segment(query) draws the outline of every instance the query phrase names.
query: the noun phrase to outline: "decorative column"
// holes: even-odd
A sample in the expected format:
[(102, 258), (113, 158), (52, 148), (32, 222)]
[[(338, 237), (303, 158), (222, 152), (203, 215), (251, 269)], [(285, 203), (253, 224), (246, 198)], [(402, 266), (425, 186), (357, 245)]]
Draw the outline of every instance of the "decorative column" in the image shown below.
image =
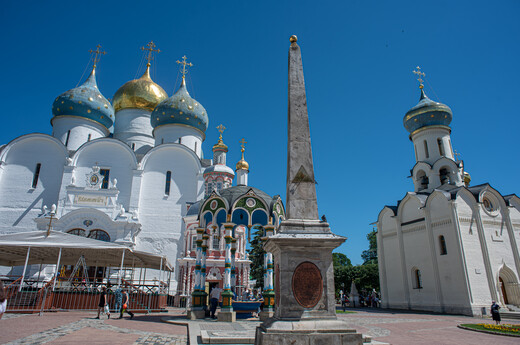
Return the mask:
[(202, 297), (202, 303), (203, 309), (207, 309), (207, 302), (206, 281), (206, 266), (207, 252), (209, 240), (209, 235), (205, 234), (203, 236), (202, 250), (201, 271), (200, 275), (201, 285), (201, 290), (203, 294)]
[(195, 283), (194, 290), (192, 294), (192, 309), (190, 315), (190, 319), (197, 319), (205, 317), (205, 311), (203, 308), (203, 299), (205, 294), (201, 286), (202, 249), (204, 228), (197, 228), (196, 253), (195, 278)]
[(231, 290), (231, 261), (232, 233), (233, 227), (236, 225), (233, 223), (224, 223), (225, 231), (225, 240), (226, 244), (225, 251), (225, 260), (224, 283), (224, 290), (222, 293), (222, 307), (221, 311), (218, 315), (218, 321), (235, 322), (236, 320), (236, 314), (233, 310), (232, 302), (233, 294)]
[(235, 264), (236, 259), (235, 256), (237, 248), (237, 240), (234, 238), (232, 238), (231, 243), (231, 291), (234, 292), (234, 293), (236, 297), (236, 262)]
[[(273, 273), (274, 269), (273, 258), (272, 253), (266, 251), (264, 255), (264, 287), (263, 298), (264, 296), (263, 310), (259, 316), (260, 320), (263, 321), (274, 316), (275, 296), (273, 281)], [(274, 235), (274, 225), (265, 225), (265, 236), (262, 240), (264, 244), (266, 243), (268, 238)]]

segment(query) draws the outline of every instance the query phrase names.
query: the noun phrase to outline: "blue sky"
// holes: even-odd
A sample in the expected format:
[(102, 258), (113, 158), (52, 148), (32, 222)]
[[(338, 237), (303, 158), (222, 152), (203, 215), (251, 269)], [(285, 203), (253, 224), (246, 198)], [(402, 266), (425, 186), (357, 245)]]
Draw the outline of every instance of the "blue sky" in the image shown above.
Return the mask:
[(413, 147), (402, 124), (404, 113), (418, 102), (419, 88), (412, 71), (419, 64), (426, 74), (425, 89), (430, 98), (447, 104), (453, 111), (452, 140), (475, 184), (488, 182), (503, 194), (520, 193), (518, 173), (520, 167), (517, 136), (520, 125), (518, 99), (519, 92), (520, 28), (518, 1), (485, 2), (481, 1), (261, 1), (154, 1), (24, 2), (5, 0), (0, 14), (3, 78), (1, 85), (3, 128), (0, 132), (0, 143), (6, 143), (18, 136), (32, 132), (51, 133), (51, 105), (57, 95), (77, 85), (89, 60), (88, 50), (100, 43), (107, 52), (99, 64), (97, 74), (100, 91), (110, 99), (123, 83), (141, 74), (142, 46), (152, 39), (162, 51), (153, 63), (152, 77), (171, 95), (180, 82), (176, 60), (185, 55), (194, 65), (189, 74), (188, 91), (207, 109), (210, 122), (204, 149), (208, 159), (219, 134), (215, 127), (221, 123), (228, 128), (223, 139), (229, 147), (228, 164), (232, 167), (240, 158), (239, 141), (243, 136), (247, 139), (246, 159), (250, 164), (250, 184), (272, 195), (280, 194), (285, 201), (287, 122), (287, 58), (290, 34), (297, 34), (302, 48), (320, 214), (325, 214), (334, 232), (349, 238), (339, 249), (356, 263), (361, 263), (360, 253), (369, 246), (365, 237), (383, 206), (393, 204), (414, 188), (408, 172), (414, 165)]

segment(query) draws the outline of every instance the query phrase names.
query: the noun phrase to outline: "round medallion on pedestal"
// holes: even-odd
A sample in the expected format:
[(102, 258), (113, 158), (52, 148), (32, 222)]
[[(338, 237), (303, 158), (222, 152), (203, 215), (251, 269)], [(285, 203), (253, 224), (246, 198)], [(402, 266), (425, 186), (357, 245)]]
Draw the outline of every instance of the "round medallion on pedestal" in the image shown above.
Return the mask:
[(293, 294), (297, 302), (304, 308), (314, 308), (321, 298), (323, 290), (323, 282), (320, 270), (316, 265), (310, 262), (303, 262), (297, 266), (293, 274), (292, 281), (292, 286)]

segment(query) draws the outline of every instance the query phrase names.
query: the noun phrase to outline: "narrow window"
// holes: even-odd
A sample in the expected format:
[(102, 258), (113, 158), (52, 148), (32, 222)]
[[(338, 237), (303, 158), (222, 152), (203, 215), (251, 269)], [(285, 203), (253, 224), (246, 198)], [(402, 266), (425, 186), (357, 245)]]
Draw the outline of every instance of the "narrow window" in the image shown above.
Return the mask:
[(171, 177), (171, 171), (167, 171), (166, 176), (165, 191), (165, 195), (170, 195)]
[(424, 141), (425, 157), (428, 158), (429, 158), (429, 155), (427, 142), (425, 139)]
[(179, 144), (182, 144), (182, 138), (179, 138)]
[(454, 154), (452, 146), (451, 141), (452, 140), (448, 139), (448, 142), (450, 150), (452, 157), (454, 157)]
[(161, 144), (164, 144), (164, 138), (161, 139)]
[(91, 134), (88, 135), (88, 141), (87, 139), (88, 143), (91, 139)]
[(416, 144), (415, 146), (414, 144), (415, 154), (416, 161), (418, 161), (418, 157)]
[(36, 188), (38, 183), (41, 166), (41, 163), (37, 163), (33, 177), (32, 186), (32, 188)]
[(421, 273), (419, 269), (415, 269), (413, 273), (414, 275), (414, 288), (416, 289), (420, 289), (424, 286), (422, 286), (422, 282)]
[(438, 138), (437, 141), (439, 152), (440, 155), (442, 156), (446, 155), (445, 154), (443, 146), (442, 139), (440, 138)]
[(68, 130), (65, 143), (65, 146), (68, 146), (69, 139), (70, 137), (70, 132), (72, 131)]
[(134, 150), (135, 152), (135, 143), (132, 143), (131, 147), (133, 151)]
[(451, 183), (448, 169), (446, 168), (441, 168), (439, 172), (439, 175), (441, 184), (449, 184)]
[(439, 236), (440, 254), (441, 255), (447, 255), (447, 249), (445, 239), (443, 235)]
[(195, 235), (193, 236), (192, 237), (192, 250), (195, 250), (197, 247), (196, 240), (197, 236)]
[(220, 240), (219, 242), (219, 237), (218, 235), (214, 235), (213, 237), (212, 248), (214, 250), (218, 250), (219, 248)]
[(108, 189), (109, 183), (109, 176), (110, 170), (108, 169), (100, 169), (100, 173), (103, 177), (103, 180), (101, 188), (104, 189)]
[(195, 142), (195, 146), (194, 149), (196, 155), (197, 153), (197, 142)]

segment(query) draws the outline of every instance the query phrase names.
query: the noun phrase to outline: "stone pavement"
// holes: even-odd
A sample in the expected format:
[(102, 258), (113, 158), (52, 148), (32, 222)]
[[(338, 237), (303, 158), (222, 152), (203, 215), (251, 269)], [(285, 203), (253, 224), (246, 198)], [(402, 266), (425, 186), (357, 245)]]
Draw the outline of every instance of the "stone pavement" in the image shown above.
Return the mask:
[(19, 344), (112, 344), (167, 345), (165, 344), (180, 345), (187, 344), (187, 327), (170, 325), (159, 322), (165, 314), (152, 314), (146, 315), (136, 314), (133, 320), (126, 318), (121, 320), (113, 319), (108, 320), (104, 315), (100, 320), (94, 318), (97, 314), (90, 312), (60, 312), (56, 313), (44, 313), (43, 317), (36, 314), (6, 314), (0, 321), (0, 344)]
[[(5, 314), (0, 321), (0, 344), (121, 344), (183, 344), (197, 345), (202, 339), (201, 335), (210, 337), (213, 335), (228, 336), (236, 340), (243, 339), (243, 344), (249, 343), (254, 334), (256, 327), (260, 322), (256, 320), (241, 320), (235, 323), (218, 322), (210, 319), (193, 321), (187, 320), (181, 309), (172, 309), (167, 313), (160, 313), (147, 315), (137, 314), (133, 320), (126, 318), (122, 320), (107, 320), (105, 316), (100, 320), (94, 319), (95, 314), (91, 312), (68, 312), (46, 313), (42, 316), (22, 314)], [(372, 336), (374, 341), (384, 342), (396, 345), (406, 344), (437, 345), (463, 345), (492, 344), (511, 345), (520, 343), (519, 338), (479, 333), (460, 329), (456, 326), (461, 323), (491, 323), (492, 320), (459, 316), (386, 310), (382, 309), (358, 308), (354, 314), (338, 314), (339, 318), (346, 321), (351, 327), (366, 335)], [(519, 323), (518, 320), (504, 320), (504, 323)], [(168, 319), (169, 323), (160, 322)]]

